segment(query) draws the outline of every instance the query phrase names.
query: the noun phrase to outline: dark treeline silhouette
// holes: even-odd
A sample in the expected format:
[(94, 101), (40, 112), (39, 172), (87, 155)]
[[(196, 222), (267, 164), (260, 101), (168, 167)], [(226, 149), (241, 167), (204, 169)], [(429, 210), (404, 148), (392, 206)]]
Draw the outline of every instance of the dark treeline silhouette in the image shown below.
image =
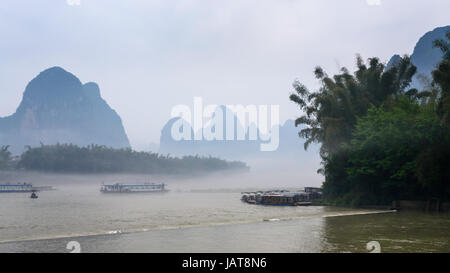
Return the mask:
[[(128, 148), (124, 149), (115, 149), (97, 145), (92, 145), (85, 147), (81, 147), (70, 144), (57, 144), (55, 145), (43, 145), (34, 148), (28, 147), (26, 151), (21, 155), (16, 167), (28, 170), (54, 172), (87, 173), (139, 173), (162, 174), (193, 174), (225, 170), (244, 170), (248, 168), (245, 163), (236, 161), (232, 162), (212, 157), (186, 156), (181, 158), (161, 155), (156, 153), (134, 151)], [(8, 154), (6, 146), (0, 153), (0, 168), (2, 163), (3, 153)]]
[[(294, 83), (295, 93), (291, 94), (290, 99), (299, 105), (305, 114), (296, 120), (296, 125), (302, 124), (307, 126), (298, 135), (306, 139), (305, 150), (311, 142), (321, 143), (322, 169), (318, 170), (326, 177), (323, 187), (325, 197), (336, 204), (357, 205), (387, 204), (397, 199), (426, 200), (433, 198), (450, 201), (450, 43), (440, 40), (433, 44), (444, 52), (444, 58), (432, 73), (433, 85), (427, 90), (408, 89), (416, 69), (411, 63), (409, 57), (405, 55), (397, 64), (387, 67), (376, 58), (369, 59), (367, 65), (358, 55), (357, 60), (357, 70), (351, 75), (347, 69), (343, 68), (341, 73), (330, 77), (319, 67), (315, 69), (315, 75), (321, 82), (321, 88), (316, 92), (311, 92), (299, 82)], [(446, 36), (450, 41), (450, 32)]]

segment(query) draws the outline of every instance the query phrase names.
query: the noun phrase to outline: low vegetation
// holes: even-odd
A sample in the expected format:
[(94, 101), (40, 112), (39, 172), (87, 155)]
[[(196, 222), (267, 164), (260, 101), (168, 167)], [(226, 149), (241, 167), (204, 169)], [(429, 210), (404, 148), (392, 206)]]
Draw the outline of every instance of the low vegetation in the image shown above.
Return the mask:
[[(97, 145), (92, 145), (85, 147), (80, 147), (70, 144), (58, 144), (56, 145), (42, 145), (39, 147), (29, 148), (21, 156), (17, 164), (17, 168), (36, 171), (76, 173), (140, 173), (163, 174), (192, 174), (228, 170), (245, 170), (248, 168), (246, 164), (241, 162), (233, 162), (211, 157), (187, 156), (180, 158), (168, 156), (164, 156), (156, 153), (146, 152), (137, 152), (130, 149), (115, 149)], [(6, 162), (10, 159), (10, 154), (5, 146), (0, 154), (0, 166), (7, 166)]]

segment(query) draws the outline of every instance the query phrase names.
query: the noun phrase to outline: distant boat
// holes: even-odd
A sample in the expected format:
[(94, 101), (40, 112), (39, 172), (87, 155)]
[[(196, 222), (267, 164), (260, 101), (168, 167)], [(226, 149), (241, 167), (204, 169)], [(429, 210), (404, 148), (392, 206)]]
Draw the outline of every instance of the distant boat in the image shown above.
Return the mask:
[(35, 187), (31, 184), (25, 183), (17, 183), (13, 184), (0, 184), (0, 193), (4, 193), (23, 192), (32, 192), (53, 190), (55, 189), (51, 186), (41, 186)]
[(307, 191), (297, 192), (291, 192), (284, 190), (265, 191), (251, 192), (243, 192), (241, 199), (244, 202), (251, 204), (262, 205), (285, 206), (307, 206), (312, 205), (312, 201), (321, 197), (321, 192), (313, 192), (309, 190), (311, 188), (308, 188)]
[(30, 197), (32, 199), (37, 199), (38, 197), (36, 193), (34, 192), (36, 191), (33, 191)]
[(148, 183), (140, 184), (123, 184), (117, 183), (115, 184), (108, 184), (110, 185), (104, 184), (102, 185), (100, 191), (103, 193), (134, 193), (155, 192), (164, 192), (169, 191), (164, 187), (167, 185), (163, 184)]
[(0, 193), (22, 192), (31, 192), (33, 191), (33, 187), (32, 184), (29, 184), (25, 183), (21, 184), (17, 183), (19, 184), (0, 184)]

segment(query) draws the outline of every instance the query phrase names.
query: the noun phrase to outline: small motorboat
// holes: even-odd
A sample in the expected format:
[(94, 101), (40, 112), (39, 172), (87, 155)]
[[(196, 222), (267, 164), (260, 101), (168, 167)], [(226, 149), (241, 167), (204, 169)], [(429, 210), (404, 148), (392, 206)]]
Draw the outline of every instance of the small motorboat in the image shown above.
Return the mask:
[(32, 199), (37, 199), (38, 197), (38, 195), (33, 191), (30, 197)]

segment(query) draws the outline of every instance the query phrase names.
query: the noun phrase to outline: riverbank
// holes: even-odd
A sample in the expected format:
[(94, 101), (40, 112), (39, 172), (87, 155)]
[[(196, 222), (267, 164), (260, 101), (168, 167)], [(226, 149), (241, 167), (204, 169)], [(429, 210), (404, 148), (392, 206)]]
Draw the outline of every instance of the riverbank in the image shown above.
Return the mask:
[[(356, 207), (357, 208), (365, 209), (382, 210), (395, 210), (399, 211), (402, 210), (411, 211), (434, 212), (439, 212), (446, 213), (450, 212), (450, 202), (442, 202), (436, 199), (432, 199), (427, 201), (403, 200), (399, 200), (393, 201), (391, 205), (370, 205), (360, 206)], [(333, 203), (325, 200), (313, 200), (312, 203), (313, 206), (335, 206)], [(350, 206), (341, 205), (336, 207), (342, 207), (355, 208)]]

